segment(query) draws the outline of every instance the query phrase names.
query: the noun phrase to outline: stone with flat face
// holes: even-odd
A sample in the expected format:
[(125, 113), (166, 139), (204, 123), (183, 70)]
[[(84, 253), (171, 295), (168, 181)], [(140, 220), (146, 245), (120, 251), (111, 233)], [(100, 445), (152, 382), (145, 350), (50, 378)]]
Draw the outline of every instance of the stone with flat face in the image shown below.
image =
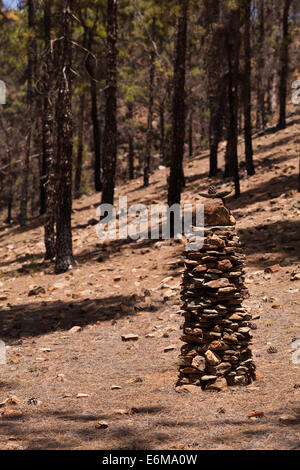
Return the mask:
[(232, 226), (236, 223), (234, 218), (230, 212), (224, 205), (222, 201), (216, 201), (210, 202), (205, 203), (204, 208), (204, 226)]
[(219, 279), (208, 282), (205, 285), (205, 287), (210, 287), (208, 288), (215, 289), (224, 288), (230, 286), (230, 283), (228, 279), (226, 278), (219, 278)]

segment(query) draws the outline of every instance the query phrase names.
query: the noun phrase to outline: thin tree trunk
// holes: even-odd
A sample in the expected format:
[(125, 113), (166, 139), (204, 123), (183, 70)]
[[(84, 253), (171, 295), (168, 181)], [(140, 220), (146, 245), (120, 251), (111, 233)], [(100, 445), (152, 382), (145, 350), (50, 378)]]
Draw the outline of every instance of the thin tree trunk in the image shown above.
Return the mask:
[[(93, 128), (94, 154), (94, 185), (96, 193), (102, 191), (102, 159), (101, 150), (102, 152), (101, 143), (101, 128), (98, 115), (98, 106), (97, 83), (94, 78), (95, 74), (94, 72), (93, 75), (90, 79), (90, 85), (91, 107), (91, 117)], [(90, 37), (89, 45), (90, 51), (92, 46), (92, 40)]]
[(11, 164), (12, 160), (11, 151), (9, 147), (9, 142), (7, 142), (7, 146), (8, 166), (8, 170), (7, 168), (8, 174), (8, 179), (7, 183), (8, 187), (7, 189), (8, 193), (7, 200), (7, 214), (6, 223), (10, 224), (12, 219), (12, 215), (13, 197), (13, 174)]
[(230, 168), (230, 172), (233, 175), (235, 188), (235, 196), (240, 197), (240, 186), (238, 160), (237, 143), (238, 145), (238, 84), (240, 37), (239, 31), (240, 25), (240, 9), (235, 9), (230, 15), (229, 27), (230, 29), (227, 33), (227, 41), (228, 75), (228, 91), (229, 113), (228, 145)]
[(254, 175), (255, 171), (253, 161), (252, 132), (251, 109), (251, 45), (250, 38), (251, 16), (251, 0), (244, 0), (244, 6), (245, 4), (244, 13), (245, 28), (244, 31), (244, 52), (245, 56), (244, 61), (243, 95), (244, 101), (244, 126), (245, 148), (245, 154), (247, 174), (250, 175)]
[(164, 165), (166, 164), (165, 147), (165, 106), (164, 101), (162, 101), (159, 106), (159, 118), (160, 138), (160, 157), (161, 161)]
[[(149, 178), (151, 159), (152, 148), (153, 132), (152, 122), (153, 120), (153, 111), (154, 95), (153, 97), (154, 89), (154, 59), (155, 57), (153, 48), (151, 48), (150, 56), (149, 77), (148, 94), (149, 92), (148, 111), (148, 122), (147, 127), (146, 146), (146, 150), (144, 172), (144, 187), (149, 187)], [(153, 21), (153, 30), (154, 28), (154, 19)]]
[(298, 158), (299, 164), (298, 179), (298, 191), (300, 194), (300, 154)]
[(278, 129), (282, 129), (286, 128), (286, 107), (287, 85), (288, 76), (289, 60), (289, 41), (290, 43), (289, 34), (289, 10), (293, 0), (285, 0), (284, 6), (282, 26), (283, 28), (283, 33), (282, 40), (280, 57), (281, 65), (280, 77), (279, 92), (279, 99), (280, 109), (278, 125)]
[[(40, 215), (42, 215), (46, 213), (47, 209), (47, 204), (46, 189), (45, 184), (47, 180), (47, 171), (46, 156), (46, 152), (44, 144), (44, 140), (42, 143), (42, 154), (40, 160)], [(42, 137), (44, 132), (43, 127), (44, 124), (42, 122)], [(45, 105), (43, 102), (43, 115), (44, 113), (44, 109)]]
[(35, 21), (35, 17), (34, 0), (27, 0), (28, 16), (28, 25), (30, 32), (30, 37), (28, 45), (28, 66), (27, 89), (27, 106), (26, 129), (25, 152), (25, 156), (23, 172), (23, 178), (21, 192), (21, 198), (19, 222), (21, 226), (25, 224), (27, 219), (28, 188), (28, 184), (30, 168), (30, 156), (32, 132), (32, 112), (33, 90), (33, 73), (34, 59), (33, 59), (36, 43), (33, 30)]
[(132, 180), (134, 179), (134, 141), (132, 123), (133, 125), (133, 102), (131, 101), (129, 102), (128, 103), (128, 117), (130, 129), (129, 128), (128, 143), (128, 171), (129, 179)]
[(259, 129), (262, 127), (265, 128), (266, 121), (265, 118), (265, 91), (264, 87), (265, 75), (265, 35), (265, 5), (264, 0), (259, 0), (259, 26), (258, 49), (258, 61), (257, 66), (256, 89), (256, 128)]
[(118, 33), (117, 12), (118, 8), (118, 4), (117, 0), (107, 0), (107, 50), (106, 54), (107, 60), (107, 80), (105, 94), (106, 99), (105, 118), (104, 146), (103, 159), (103, 181), (102, 204), (109, 204), (113, 205), (114, 200), (115, 178), (115, 174), (117, 155), (117, 50), (116, 45)]
[(209, 141), (210, 143), (210, 169), (209, 176), (212, 177), (216, 176), (218, 169), (218, 149), (221, 138), (221, 131), (222, 131), (224, 99), (223, 93), (218, 94), (220, 95), (216, 95), (211, 98), (210, 109)]
[[(173, 106), (172, 114), (173, 122), (173, 126), (171, 163), (168, 190), (168, 205), (171, 206), (176, 203), (180, 204), (182, 189), (184, 185), (183, 165), (185, 130), (185, 86), (186, 64), (187, 25), (187, 21), (189, 0), (179, 0), (178, 4), (180, 8), (180, 13), (177, 20), (176, 31), (175, 56), (174, 65), (174, 83)], [(172, 229), (172, 220), (171, 227)]]
[[(193, 111), (194, 110), (190, 109), (189, 122), (188, 136), (189, 150), (189, 157), (191, 158), (193, 155)], [(191, 107), (193, 106), (191, 105), (190, 105)]]
[[(7, 177), (6, 182), (4, 179), (4, 185), (7, 184), (7, 217), (4, 222), (10, 224), (12, 219), (13, 192), (13, 184), (15, 175), (13, 174), (12, 165), (12, 156), (11, 145), (12, 139), (8, 128), (4, 125), (2, 117), (2, 113), (0, 113), (0, 122), (5, 138), (6, 143), (7, 165)], [(0, 179), (1, 185), (1, 191), (3, 190), (2, 183), (2, 178)]]
[(71, 268), (74, 263), (72, 247), (71, 219), (72, 203), (72, 176), (73, 124), (71, 104), (72, 94), (71, 86), (72, 62), (72, 20), (73, 18), (71, 8), (72, 0), (65, 0), (63, 4), (62, 13), (63, 35), (62, 43), (61, 60), (58, 81), (57, 120), (57, 197), (58, 201), (56, 215), (56, 264), (55, 269), (56, 273), (64, 272)]
[(51, 94), (51, 88), (53, 85), (53, 59), (51, 49), (51, 0), (47, 0), (44, 4), (44, 25), (45, 49), (47, 53), (44, 66), (44, 94), (43, 113), (42, 126), (43, 148), (43, 173), (44, 177), (42, 183), (45, 190), (46, 210), (44, 229), (45, 259), (54, 259), (56, 254), (55, 239), (55, 196), (56, 192), (55, 183), (54, 141), (54, 115), (53, 111), (54, 107)]
[(85, 97), (85, 93), (83, 89), (80, 99), (79, 119), (78, 122), (78, 146), (76, 166), (75, 176), (74, 191), (75, 199), (80, 198), (81, 192), (80, 193), (81, 187), (82, 165), (83, 160), (84, 138), (84, 123)]

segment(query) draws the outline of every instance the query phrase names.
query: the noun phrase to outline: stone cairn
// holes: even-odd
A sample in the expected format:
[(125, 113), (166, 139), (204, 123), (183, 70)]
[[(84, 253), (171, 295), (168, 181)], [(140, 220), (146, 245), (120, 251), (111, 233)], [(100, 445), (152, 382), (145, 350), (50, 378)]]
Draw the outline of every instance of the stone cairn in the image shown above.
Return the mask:
[[(182, 313), (185, 319), (184, 323), (182, 340), (185, 344), (181, 348), (179, 377), (177, 386), (190, 385), (199, 386), (206, 390), (223, 390), (229, 385), (248, 385), (255, 379), (255, 367), (249, 346), (252, 338), (250, 325), (251, 315), (242, 305), (243, 300), (248, 296), (248, 292), (244, 285), (244, 254), (235, 227), (235, 220), (221, 200), (205, 204), (205, 217), (204, 244), (201, 250), (193, 251), (186, 251), (185, 268), (182, 284), (181, 297), (183, 301)], [(223, 199), (223, 193), (219, 197)], [(206, 197), (212, 196), (200, 194)]]

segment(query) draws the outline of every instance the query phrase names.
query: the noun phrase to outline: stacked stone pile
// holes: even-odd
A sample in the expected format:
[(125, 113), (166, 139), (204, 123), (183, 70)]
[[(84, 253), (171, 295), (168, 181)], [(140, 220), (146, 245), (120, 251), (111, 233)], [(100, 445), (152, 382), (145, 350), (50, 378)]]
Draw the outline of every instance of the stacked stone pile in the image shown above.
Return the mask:
[[(252, 336), (250, 326), (251, 315), (242, 305), (243, 299), (249, 295), (244, 283), (244, 256), (237, 233), (234, 227), (230, 225), (218, 226), (205, 227), (205, 238), (203, 247), (199, 250), (186, 252), (185, 269), (182, 285), (181, 297), (184, 303), (181, 311), (185, 317), (182, 340), (185, 344), (181, 348), (179, 377), (178, 385), (194, 384), (208, 390), (220, 390), (230, 385), (248, 385), (255, 377), (255, 368), (250, 347)], [(234, 223), (230, 214), (229, 224)]]

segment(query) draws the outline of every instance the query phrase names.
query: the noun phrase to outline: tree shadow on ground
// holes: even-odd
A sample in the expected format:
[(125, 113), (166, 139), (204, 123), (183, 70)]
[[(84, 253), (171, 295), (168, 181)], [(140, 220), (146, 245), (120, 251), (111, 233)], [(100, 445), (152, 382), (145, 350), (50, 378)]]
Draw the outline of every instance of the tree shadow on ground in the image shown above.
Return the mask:
[[(24, 226), (20, 226), (19, 224), (15, 223), (12, 224), (6, 227), (11, 227), (12, 229), (10, 232), (9, 236), (14, 236), (14, 235), (26, 233), (32, 230), (34, 230), (40, 227), (44, 224), (44, 216), (36, 216), (28, 220)], [(0, 239), (5, 237), (8, 234), (5, 232), (0, 235)]]
[(259, 202), (268, 201), (276, 198), (292, 190), (297, 190), (298, 176), (299, 175), (294, 174), (290, 175), (282, 175), (272, 178), (269, 180), (242, 193), (241, 197), (236, 199), (234, 198), (228, 198), (229, 204), (230, 209), (238, 209), (246, 207)]
[(267, 156), (262, 158), (259, 163), (259, 166), (266, 169), (271, 170), (274, 166), (287, 161), (290, 160), (297, 158), (297, 154), (292, 154), (284, 155), (283, 156), (281, 152), (276, 152), (278, 153), (272, 154), (272, 157)]
[(13, 306), (8, 310), (2, 310), (0, 313), (0, 324), (1, 338), (6, 342), (23, 337), (33, 337), (55, 331), (64, 330), (68, 330), (74, 326), (84, 327), (90, 324), (94, 324), (98, 321), (111, 321), (116, 316), (134, 315), (135, 310), (133, 308), (138, 300), (137, 296), (112, 296), (107, 298), (97, 299), (89, 299), (78, 301), (63, 302), (63, 301), (33, 303)]
[[(278, 255), (277, 260), (272, 260), (273, 263), (279, 262), (283, 266), (289, 266), (291, 257), (292, 259), (298, 258), (300, 261), (300, 221), (290, 220), (292, 221), (279, 221), (272, 223), (268, 223), (241, 229), (239, 229), (239, 235), (244, 247), (245, 252), (247, 256), (260, 253), (264, 255), (267, 253), (277, 253)], [(259, 263), (259, 264), (267, 266), (271, 262), (263, 258), (255, 261), (255, 264)], [(249, 264), (249, 259), (246, 263)]]
[(295, 142), (291, 141), (291, 136), (285, 136), (287, 137), (282, 137), (277, 140), (274, 140), (273, 142), (266, 144), (259, 144), (258, 148), (255, 153), (260, 154), (260, 153), (264, 153), (269, 151), (274, 150), (274, 148), (287, 145), (289, 143), (291, 143), (291, 145)]
[[(80, 413), (75, 411), (65, 410), (46, 410), (38, 409), (34, 411), (34, 416), (29, 415), (25, 412), (21, 418), (3, 419), (0, 422), (0, 435), (13, 436), (15, 441), (21, 441), (23, 446), (28, 450), (35, 449), (40, 449), (44, 450), (53, 449), (57, 450), (77, 447), (84, 448), (87, 446), (99, 446), (99, 441), (101, 441), (101, 448), (113, 448), (117, 450), (139, 450), (154, 449), (158, 443), (166, 442), (170, 436), (152, 429), (146, 430), (142, 434), (139, 429), (121, 421), (128, 418), (128, 416), (119, 416), (114, 413), (104, 413), (100, 412)], [(138, 413), (130, 415), (130, 419), (147, 420), (149, 417), (163, 412), (164, 408), (160, 406), (155, 406), (150, 408), (138, 409)], [(102, 420), (109, 421), (109, 428), (104, 430), (95, 428), (95, 423)], [(41, 427), (40, 425), (36, 426), (32, 421), (28, 424), (28, 419), (33, 417), (38, 420), (38, 423), (46, 423)]]
[[(89, 247), (74, 255), (76, 266), (79, 267), (89, 262), (101, 264), (113, 257), (122, 254), (122, 250), (130, 248), (132, 252), (140, 251), (142, 255), (146, 253), (158, 242), (166, 242), (167, 240), (160, 238), (151, 239), (151, 233), (149, 232), (148, 237), (135, 240), (131, 238), (111, 240), (110, 239), (109, 244), (99, 242), (95, 244), (89, 245)], [(25, 276), (32, 273), (44, 272), (48, 274), (54, 274), (54, 262), (44, 261), (42, 252), (37, 254), (28, 255), (5, 262), (1, 263), (1, 267), (12, 265), (14, 263), (18, 263), (27, 262), (22, 267), (2, 273), (3, 277), (8, 277)], [(177, 244), (178, 241), (170, 240), (170, 244)], [(146, 232), (143, 236), (147, 236)]]

